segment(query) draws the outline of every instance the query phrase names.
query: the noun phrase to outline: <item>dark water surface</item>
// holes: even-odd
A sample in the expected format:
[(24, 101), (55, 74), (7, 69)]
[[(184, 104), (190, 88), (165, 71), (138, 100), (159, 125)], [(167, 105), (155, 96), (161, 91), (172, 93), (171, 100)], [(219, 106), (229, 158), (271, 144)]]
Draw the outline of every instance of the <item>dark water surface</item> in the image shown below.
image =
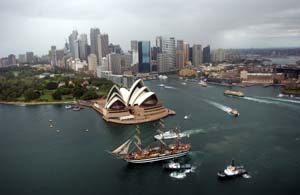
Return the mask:
[[(182, 131), (188, 130), (192, 135), (188, 141), (192, 144), (193, 149), (186, 159), (197, 167), (194, 173), (188, 173), (186, 178), (180, 180), (170, 177), (168, 172), (162, 170), (162, 163), (156, 163), (132, 166), (121, 160), (115, 158), (105, 151), (113, 149), (134, 134), (134, 127), (106, 124), (95, 111), (88, 109), (78, 112), (67, 110), (62, 106), (40, 106), (28, 107), (0, 106), (0, 195), (21, 194), (73, 194), (172, 194), (281, 194), (300, 194), (300, 104), (297, 99), (282, 101), (276, 98), (279, 92), (279, 88), (272, 88), (254, 87), (239, 89), (247, 94), (246, 98), (232, 98), (223, 96), (223, 91), (227, 88), (219, 86), (200, 87), (196, 82), (187, 82), (187, 85), (182, 85), (180, 80), (174, 79), (169, 79), (163, 83), (172, 88), (162, 88), (157, 86), (162, 81), (148, 81), (144, 83), (155, 91), (164, 105), (176, 111), (177, 115), (169, 117), (165, 120), (167, 128), (181, 127)], [(236, 159), (236, 164), (244, 165), (251, 175), (250, 179), (240, 178), (222, 183), (216, 178), (216, 173), (230, 163), (232, 158)], [(152, 143), (156, 129), (153, 123), (141, 126), (144, 144)], [(237, 118), (232, 117), (222, 110), (226, 108), (221, 105), (237, 108), (241, 115)], [(48, 128), (49, 119), (53, 120), (54, 128)], [(184, 120), (184, 115), (192, 115), (188, 120)]]

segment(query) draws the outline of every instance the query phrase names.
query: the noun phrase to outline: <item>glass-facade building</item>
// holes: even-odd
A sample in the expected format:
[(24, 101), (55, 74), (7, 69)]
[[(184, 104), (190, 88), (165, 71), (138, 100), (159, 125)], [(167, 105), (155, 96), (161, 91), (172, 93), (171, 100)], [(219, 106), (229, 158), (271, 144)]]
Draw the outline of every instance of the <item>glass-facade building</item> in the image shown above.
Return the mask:
[(150, 68), (150, 59), (151, 61), (150, 54), (150, 41), (139, 41), (138, 44), (138, 56), (139, 60), (138, 67), (138, 72), (141, 73), (149, 73), (151, 71)]

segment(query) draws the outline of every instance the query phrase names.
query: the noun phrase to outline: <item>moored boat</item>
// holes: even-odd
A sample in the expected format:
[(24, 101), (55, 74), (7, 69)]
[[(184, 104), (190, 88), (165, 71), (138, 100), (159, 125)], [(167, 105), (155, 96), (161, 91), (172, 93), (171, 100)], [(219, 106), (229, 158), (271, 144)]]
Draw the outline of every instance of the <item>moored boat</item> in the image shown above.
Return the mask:
[(225, 90), (224, 93), (224, 95), (232, 96), (239, 97), (244, 97), (245, 96), (244, 93), (243, 93), (239, 91)]
[(247, 174), (247, 172), (244, 168), (243, 166), (236, 166), (234, 165), (234, 161), (233, 159), (231, 165), (227, 166), (225, 170), (224, 168), (224, 171), (221, 171), (217, 173), (218, 178), (223, 179), (228, 179), (237, 177), (242, 176), (246, 174)]
[(72, 107), (72, 105), (65, 105), (65, 109), (71, 109)]
[[(166, 160), (171, 159), (173, 159), (187, 155), (191, 149), (191, 145), (189, 144), (185, 144), (181, 143), (180, 138), (176, 136), (176, 143), (174, 144), (167, 145), (164, 140), (165, 139), (159, 139), (160, 145), (159, 147), (155, 147), (147, 149), (143, 149), (142, 147), (142, 143), (140, 137), (140, 131), (138, 125), (136, 131), (137, 131), (136, 135), (132, 138), (128, 139), (127, 141), (111, 152), (111, 153), (117, 157), (122, 159), (129, 163), (146, 163)], [(129, 152), (129, 150), (131, 143), (134, 143), (136, 150), (132, 152)]]

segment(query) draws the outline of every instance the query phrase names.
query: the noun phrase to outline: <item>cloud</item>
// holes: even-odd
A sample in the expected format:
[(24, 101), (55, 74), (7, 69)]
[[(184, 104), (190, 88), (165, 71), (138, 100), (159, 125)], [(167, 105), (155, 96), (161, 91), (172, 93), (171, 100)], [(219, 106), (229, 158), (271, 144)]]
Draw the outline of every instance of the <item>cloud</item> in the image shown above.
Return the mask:
[(102, 32), (108, 33), (112, 42), (120, 45), (127, 51), (131, 39), (154, 41), (156, 35), (173, 36), (179, 39), (183, 39), (191, 44), (196, 43), (209, 44), (214, 48), (220, 47), (227, 48), (264, 47), (300, 46), (299, 31), (300, 5), (299, 0), (287, 0), (283, 1), (261, 0), (242, 1), (238, 0), (151, 0), (118, 0), (113, 1), (107, 0), (42, 0), (0, 0), (0, 22), (2, 26), (0, 33), (0, 56), (4, 56), (10, 53), (18, 54), (30, 50), (38, 54), (46, 54), (51, 46), (63, 47), (65, 38), (70, 34), (73, 29), (77, 29), (81, 33), (89, 33), (90, 27), (99, 27)]

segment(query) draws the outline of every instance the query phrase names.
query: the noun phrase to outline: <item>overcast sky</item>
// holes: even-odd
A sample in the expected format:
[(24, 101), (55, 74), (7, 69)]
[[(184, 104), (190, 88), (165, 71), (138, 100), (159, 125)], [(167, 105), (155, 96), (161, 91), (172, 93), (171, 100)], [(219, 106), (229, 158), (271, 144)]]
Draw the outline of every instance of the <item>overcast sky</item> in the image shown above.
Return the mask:
[(121, 45), (124, 51), (128, 51), (130, 40), (151, 40), (153, 46), (156, 35), (173, 36), (177, 39), (183, 39), (191, 44), (195, 43), (204, 45), (210, 44), (212, 48), (222, 47), (227, 48), (295, 47), (300, 46), (300, 0), (0, 0), (0, 56), (5, 56), (11, 53), (18, 54), (27, 51), (32, 51), (39, 55), (47, 53), (51, 45), (55, 45), (59, 48), (63, 47), (65, 40), (74, 28), (81, 33), (89, 34), (91, 27), (99, 27), (101, 32), (109, 34), (110, 42)]

